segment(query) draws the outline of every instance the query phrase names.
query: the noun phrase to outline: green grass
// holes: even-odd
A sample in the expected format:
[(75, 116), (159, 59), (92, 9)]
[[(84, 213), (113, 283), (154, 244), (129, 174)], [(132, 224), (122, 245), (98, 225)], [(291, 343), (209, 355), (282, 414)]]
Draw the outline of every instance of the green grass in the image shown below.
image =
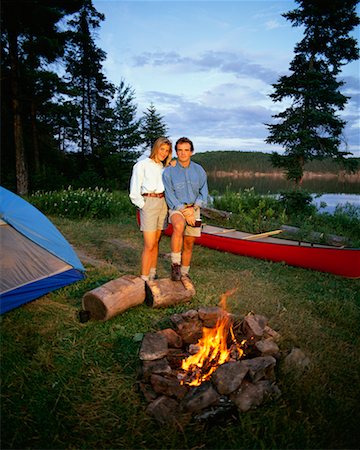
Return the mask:
[[(94, 287), (126, 274), (138, 274), (142, 240), (133, 216), (124, 214), (120, 218), (109, 220), (83, 220), (52, 217), (53, 221), (78, 251), (87, 268), (86, 279), (41, 298), (1, 316), (1, 448), (22, 449), (196, 449), (251, 449), (358, 448), (360, 415), (358, 402), (360, 397), (360, 281), (219, 252), (200, 247), (195, 248), (191, 272), (197, 293), (190, 303), (162, 309), (153, 309), (144, 305), (132, 308), (106, 322), (90, 321), (81, 325), (78, 319), (82, 296)], [(306, 373), (285, 373), (280, 359), (277, 372), (277, 382), (282, 392), (281, 398), (241, 415), (238, 421), (220, 421), (216, 423), (190, 423), (182, 427), (159, 426), (145, 411), (147, 404), (137, 386), (138, 355), (139, 345), (137, 334), (160, 329), (172, 313), (206, 305), (217, 305), (221, 296), (230, 286), (238, 289), (228, 301), (229, 310), (241, 316), (251, 311), (267, 316), (271, 326), (281, 334), (280, 348), (283, 357), (294, 347), (300, 347), (312, 361)], [(169, 276), (169, 238), (163, 237), (160, 246), (159, 276)]]

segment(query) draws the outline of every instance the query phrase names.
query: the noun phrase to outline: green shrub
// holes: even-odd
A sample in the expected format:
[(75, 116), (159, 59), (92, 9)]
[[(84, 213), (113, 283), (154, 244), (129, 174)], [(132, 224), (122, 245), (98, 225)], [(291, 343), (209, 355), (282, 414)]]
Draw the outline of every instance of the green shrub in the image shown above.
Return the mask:
[(268, 195), (263, 195), (256, 193), (252, 187), (236, 193), (228, 191), (222, 196), (213, 196), (213, 204), (215, 208), (232, 212), (233, 214), (231, 221), (231, 225), (244, 231), (253, 232), (262, 232), (278, 227), (280, 223), (286, 222), (287, 217), (285, 213), (285, 209), (274, 196)]
[(89, 218), (98, 219), (115, 217), (125, 212), (129, 213), (134, 210), (126, 193), (118, 193), (114, 194), (102, 188), (95, 187), (95, 189), (78, 189), (74, 190), (70, 185), (67, 189), (49, 192), (37, 192), (31, 195), (29, 199), (31, 203), (45, 214), (76, 219), (77, 218)]
[(231, 212), (233, 213), (228, 225), (243, 231), (254, 233), (259, 233), (276, 229), (285, 224), (298, 227), (299, 232), (297, 237), (309, 241), (314, 231), (326, 235), (338, 235), (349, 239), (353, 247), (360, 247), (360, 208), (350, 204), (337, 207), (334, 214), (320, 213), (312, 202), (312, 195), (306, 192), (296, 191), (282, 192), (279, 198), (271, 195), (263, 195), (256, 193), (253, 188), (234, 193), (228, 190), (224, 195), (212, 192), (214, 208)]
[(310, 213), (316, 210), (315, 205), (312, 205), (312, 195), (306, 191), (294, 190), (289, 191), (284, 191), (280, 193), (279, 200), (286, 210), (290, 215), (295, 215), (299, 214)]

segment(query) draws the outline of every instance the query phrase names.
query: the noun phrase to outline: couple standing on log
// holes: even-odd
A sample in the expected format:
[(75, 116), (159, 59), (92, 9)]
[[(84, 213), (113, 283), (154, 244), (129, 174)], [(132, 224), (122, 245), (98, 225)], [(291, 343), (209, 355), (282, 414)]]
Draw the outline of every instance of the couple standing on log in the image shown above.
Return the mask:
[(155, 279), (160, 238), (163, 230), (167, 227), (167, 217), (174, 228), (171, 239), (171, 279), (178, 282), (183, 277), (188, 276), (195, 239), (201, 235), (200, 208), (206, 205), (208, 196), (207, 178), (206, 173), (200, 165), (191, 161), (194, 150), (193, 142), (185, 137), (178, 139), (175, 145), (177, 160), (172, 161), (172, 143), (168, 138), (160, 137), (155, 142), (149, 157), (139, 161), (134, 165), (130, 183), (130, 198), (133, 204), (140, 209), (140, 228), (143, 233), (144, 245), (141, 261), (141, 278), (146, 281)]

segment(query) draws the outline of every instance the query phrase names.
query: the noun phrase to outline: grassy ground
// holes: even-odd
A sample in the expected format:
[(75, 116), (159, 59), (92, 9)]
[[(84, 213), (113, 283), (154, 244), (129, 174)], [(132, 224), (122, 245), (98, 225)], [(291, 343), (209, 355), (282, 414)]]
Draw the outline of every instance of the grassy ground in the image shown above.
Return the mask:
[[(195, 248), (191, 274), (198, 292), (190, 304), (156, 310), (143, 305), (133, 308), (106, 322), (79, 323), (78, 314), (84, 293), (110, 280), (126, 274), (138, 274), (142, 238), (132, 218), (126, 216), (121, 222), (81, 221), (53, 218), (54, 222), (77, 250), (87, 269), (87, 278), (1, 316), (1, 449), (24, 449), (202, 449), (342, 449), (359, 447), (360, 350), (360, 281), (219, 252), (199, 247)], [(268, 316), (271, 326), (281, 334), (280, 348), (284, 356), (294, 347), (300, 347), (312, 361), (307, 371), (286, 373), (280, 361), (276, 381), (282, 392), (281, 398), (242, 415), (237, 421), (220, 421), (216, 423), (190, 423), (182, 428), (160, 426), (144, 412), (147, 405), (137, 387), (136, 376), (139, 363), (137, 334), (159, 329), (170, 314), (205, 305), (217, 305), (220, 297), (230, 286), (238, 289), (228, 302), (229, 310), (242, 316), (251, 311)], [(168, 276), (169, 239), (165, 237), (161, 240), (159, 276)]]

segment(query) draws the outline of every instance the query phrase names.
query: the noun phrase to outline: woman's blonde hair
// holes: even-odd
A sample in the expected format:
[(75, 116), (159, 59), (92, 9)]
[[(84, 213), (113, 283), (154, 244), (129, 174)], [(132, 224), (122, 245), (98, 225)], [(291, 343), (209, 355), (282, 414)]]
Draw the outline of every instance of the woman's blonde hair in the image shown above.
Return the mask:
[(156, 156), (158, 151), (163, 144), (168, 145), (170, 148), (169, 154), (167, 158), (162, 162), (165, 167), (169, 165), (169, 164), (172, 159), (172, 142), (166, 137), (160, 137), (158, 138), (157, 138), (152, 147), (151, 153), (149, 157), (149, 158), (154, 160)]

